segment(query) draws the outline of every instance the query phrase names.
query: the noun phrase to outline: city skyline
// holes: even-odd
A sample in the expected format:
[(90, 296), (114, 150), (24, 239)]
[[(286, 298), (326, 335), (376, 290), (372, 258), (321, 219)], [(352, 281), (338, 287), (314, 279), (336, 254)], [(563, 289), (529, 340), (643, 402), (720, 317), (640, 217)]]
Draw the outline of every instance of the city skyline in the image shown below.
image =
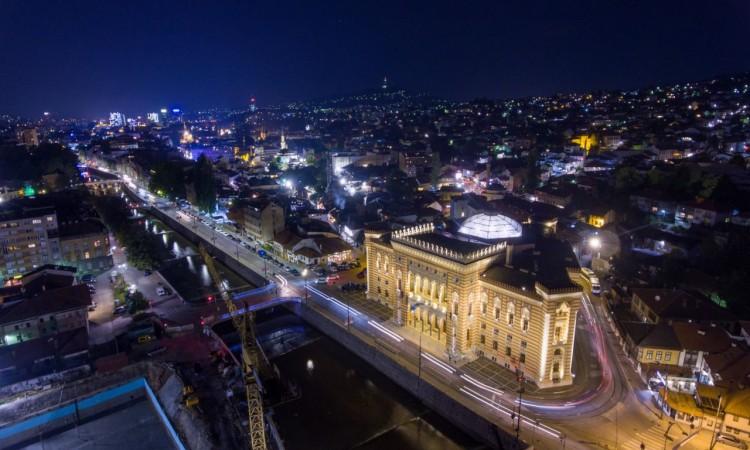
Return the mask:
[(400, 5), (368, 3), (284, 7), (276, 5), (245, 5), (149, 4), (136, 1), (117, 6), (83, 2), (36, 5), (32, 2), (7, 2), (0, 7), (0, 41), (6, 43), (0, 61), (6, 69), (0, 76), (0, 106), (5, 113), (36, 117), (49, 110), (59, 116), (102, 117), (112, 111), (141, 114), (176, 103), (187, 110), (244, 107), (254, 95), (262, 105), (348, 94), (378, 87), (386, 75), (393, 86), (449, 99), (510, 98), (605, 89), (629, 89), (747, 71), (748, 50), (742, 44), (742, 19), (749, 12), (747, 3), (726, 1), (719, 8), (697, 2), (663, 2), (638, 8), (592, 2), (560, 5), (541, 2), (524, 5), (473, 4), (471, 8), (459, 8), (442, 3)]

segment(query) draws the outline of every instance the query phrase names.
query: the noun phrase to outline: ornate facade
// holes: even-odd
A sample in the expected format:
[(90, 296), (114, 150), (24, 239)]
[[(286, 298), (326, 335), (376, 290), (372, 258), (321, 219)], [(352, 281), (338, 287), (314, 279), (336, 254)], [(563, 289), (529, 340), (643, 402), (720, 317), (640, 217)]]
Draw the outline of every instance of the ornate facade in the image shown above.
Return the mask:
[(393, 311), (393, 321), (398, 325), (412, 328), (445, 347), (447, 355), (455, 360), (484, 356), (511, 370), (521, 370), (526, 378), (543, 387), (572, 383), (571, 369), (577, 312), (581, 301), (581, 289), (570, 280), (579, 273), (575, 257), (567, 244), (547, 238), (534, 242), (521, 233), (521, 226), (505, 216), (480, 215), (470, 218), (456, 234), (435, 230), (431, 224), (390, 232), (367, 231), (366, 238), (368, 299), (388, 305)]

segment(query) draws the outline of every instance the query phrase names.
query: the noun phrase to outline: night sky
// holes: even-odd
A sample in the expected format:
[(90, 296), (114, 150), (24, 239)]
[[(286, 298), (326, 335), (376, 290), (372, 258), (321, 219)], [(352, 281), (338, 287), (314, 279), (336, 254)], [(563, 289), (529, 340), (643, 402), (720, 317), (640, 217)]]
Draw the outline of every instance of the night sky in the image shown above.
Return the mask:
[(375, 88), (387, 74), (393, 85), (455, 99), (467, 99), (479, 96), (501, 98), (605, 88), (635, 87), (662, 82), (684, 81), (750, 70), (750, 1), (674, 1), (521, 1), (513, 2), (460, 0), (424, 2), (404, 0), (290, 1), (210, 0), (190, 1), (128, 0), (124, 1), (0, 0), (0, 112), (37, 117), (46, 110), (62, 115), (100, 117), (111, 111), (142, 114), (174, 103), (188, 109), (243, 106), (255, 94), (260, 105), (289, 100), (308, 99)]

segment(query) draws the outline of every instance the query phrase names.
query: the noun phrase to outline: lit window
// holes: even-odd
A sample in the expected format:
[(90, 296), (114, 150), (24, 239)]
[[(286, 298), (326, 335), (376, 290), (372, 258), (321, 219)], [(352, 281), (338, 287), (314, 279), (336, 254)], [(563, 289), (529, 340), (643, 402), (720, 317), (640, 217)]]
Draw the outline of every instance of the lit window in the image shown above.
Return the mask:
[(646, 359), (649, 360), (653, 359), (653, 351), (648, 350), (646, 354)]

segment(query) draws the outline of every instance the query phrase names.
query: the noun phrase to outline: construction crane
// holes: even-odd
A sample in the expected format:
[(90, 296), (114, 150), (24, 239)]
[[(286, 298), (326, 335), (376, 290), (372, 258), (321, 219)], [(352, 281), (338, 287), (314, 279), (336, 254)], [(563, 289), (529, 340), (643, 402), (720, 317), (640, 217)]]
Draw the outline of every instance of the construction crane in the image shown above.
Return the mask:
[(254, 326), (254, 314), (250, 312), (240, 314), (228, 291), (224, 287), (223, 281), (215, 266), (212, 258), (202, 242), (199, 246), (199, 251), (211, 277), (225, 303), (235, 328), (239, 336), (242, 350), (242, 371), (244, 379), (248, 408), (250, 449), (255, 450), (266, 450), (266, 443), (263, 407), (255, 369), (258, 365), (258, 352)]

